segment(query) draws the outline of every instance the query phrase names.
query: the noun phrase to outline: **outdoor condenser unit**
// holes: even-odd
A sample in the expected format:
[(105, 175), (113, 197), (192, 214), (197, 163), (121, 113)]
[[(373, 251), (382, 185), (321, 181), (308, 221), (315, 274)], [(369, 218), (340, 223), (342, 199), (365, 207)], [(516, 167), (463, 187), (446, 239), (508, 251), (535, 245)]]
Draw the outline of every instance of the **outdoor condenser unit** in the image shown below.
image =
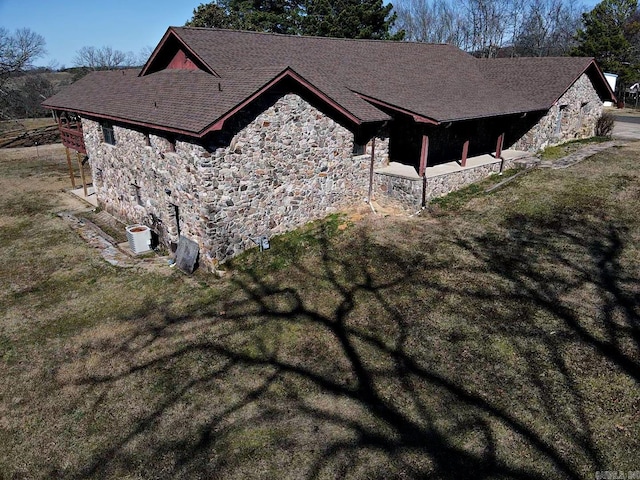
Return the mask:
[(151, 229), (144, 225), (134, 225), (126, 227), (127, 237), (130, 249), (134, 254), (138, 254), (150, 251), (151, 249)]

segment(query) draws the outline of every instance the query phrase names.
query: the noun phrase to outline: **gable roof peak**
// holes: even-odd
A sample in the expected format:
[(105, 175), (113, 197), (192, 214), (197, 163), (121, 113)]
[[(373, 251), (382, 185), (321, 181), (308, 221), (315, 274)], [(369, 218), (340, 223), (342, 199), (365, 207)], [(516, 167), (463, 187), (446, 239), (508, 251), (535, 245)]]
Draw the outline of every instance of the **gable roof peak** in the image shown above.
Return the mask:
[(220, 78), (220, 76), (198, 53), (191, 48), (186, 41), (177, 34), (176, 27), (169, 26), (162, 38), (140, 71), (140, 77), (166, 68), (166, 64), (164, 66), (162, 57), (164, 53), (168, 53), (169, 57), (173, 57), (177, 51), (181, 50), (192, 59), (199, 69)]

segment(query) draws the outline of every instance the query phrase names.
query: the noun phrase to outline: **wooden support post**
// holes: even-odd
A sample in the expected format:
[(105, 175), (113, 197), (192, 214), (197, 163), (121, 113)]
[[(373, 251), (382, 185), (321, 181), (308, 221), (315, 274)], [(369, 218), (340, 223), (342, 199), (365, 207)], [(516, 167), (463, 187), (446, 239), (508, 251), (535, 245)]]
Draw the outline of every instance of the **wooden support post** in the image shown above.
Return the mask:
[(497, 142), (495, 156), (496, 159), (500, 159), (502, 154), (503, 145), (504, 139), (505, 134), (503, 133), (498, 137)]
[(466, 140), (463, 145), (463, 148), (461, 162), (461, 166), (464, 167), (466, 166), (467, 159), (469, 146), (469, 140)]
[(375, 141), (376, 137), (374, 136), (372, 140), (371, 152), (370, 171), (369, 180), (368, 203), (371, 203), (372, 199), (373, 185), (374, 172), (375, 152)]
[(422, 142), (420, 158), (419, 172), (419, 176), (424, 177), (427, 165), (428, 159), (428, 155), (429, 137), (426, 135), (422, 135)]
[(82, 164), (82, 160), (80, 152), (76, 152), (79, 169), (80, 169), (83, 188), (85, 199), (88, 195), (86, 182), (84, 168)]
[(70, 178), (72, 186), (72, 188), (76, 189), (75, 179), (72, 165), (70, 156), (70, 152), (68, 147), (65, 147), (67, 162), (69, 170)]
[(502, 157), (502, 152), (505, 134), (503, 132), (498, 138), (497, 142), (496, 151), (495, 156), (496, 154), (496, 159), (500, 159), (501, 160), (499, 173), (502, 174), (504, 166), (504, 160)]

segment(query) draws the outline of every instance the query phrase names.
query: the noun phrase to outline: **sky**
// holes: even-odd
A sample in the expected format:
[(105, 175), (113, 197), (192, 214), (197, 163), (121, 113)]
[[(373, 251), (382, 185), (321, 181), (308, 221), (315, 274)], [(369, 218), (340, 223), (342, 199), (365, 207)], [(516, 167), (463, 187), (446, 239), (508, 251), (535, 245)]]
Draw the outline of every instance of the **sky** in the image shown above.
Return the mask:
[(206, 3), (206, 0), (110, 0), (106, 2), (91, 0), (0, 0), (0, 26), (12, 31), (18, 28), (26, 27), (43, 36), (46, 42), (47, 54), (34, 62), (39, 66), (71, 67), (77, 50), (84, 46), (102, 47), (107, 46), (126, 52), (133, 52), (137, 57), (143, 48), (156, 46), (169, 26), (181, 26), (192, 17), (193, 11), (200, 3)]
[[(143, 49), (155, 47), (169, 26), (181, 26), (192, 17), (193, 11), (200, 3), (207, 3), (205, 0), (111, 0), (104, 2), (96, 0), (0, 0), (0, 26), (12, 31), (18, 28), (26, 27), (45, 37), (47, 54), (34, 62), (38, 66), (49, 66), (55, 68), (71, 67), (77, 50), (84, 46), (102, 47), (107, 46), (126, 52), (131, 52), (138, 57)], [(583, 0), (582, 4), (591, 9), (599, 0)]]

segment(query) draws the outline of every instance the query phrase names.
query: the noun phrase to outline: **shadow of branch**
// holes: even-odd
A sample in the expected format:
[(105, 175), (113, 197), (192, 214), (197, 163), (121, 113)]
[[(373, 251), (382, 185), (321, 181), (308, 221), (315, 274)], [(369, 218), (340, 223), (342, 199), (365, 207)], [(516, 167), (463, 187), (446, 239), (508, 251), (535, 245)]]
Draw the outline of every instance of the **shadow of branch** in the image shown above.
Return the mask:
[[(84, 370), (73, 382), (102, 389), (95, 409), (109, 408), (107, 390), (149, 388), (166, 378), (171, 380), (153, 396), (141, 395), (149, 404), (126, 413), (122, 431), (103, 441), (80, 469), (68, 472), (71, 478), (112, 475), (128, 471), (155, 471), (161, 477), (216, 476), (220, 478), (264, 477), (278, 471), (280, 478), (420, 478), (430, 475), (436, 478), (521, 478), (579, 478), (606, 465), (587, 406), (589, 398), (572, 354), (592, 362), (609, 362), (637, 382), (640, 378), (637, 292), (637, 281), (619, 265), (625, 232), (601, 218), (587, 224), (533, 224), (524, 218), (509, 218), (500, 232), (465, 237), (433, 233), (411, 251), (379, 242), (364, 226), (358, 233), (340, 240), (321, 238), (321, 253), (314, 259), (303, 259), (279, 276), (235, 275), (235, 291), (221, 304), (211, 303), (192, 315), (172, 316), (164, 305), (152, 305), (155, 320), (144, 322), (150, 308), (134, 316), (135, 328), (103, 349), (103, 359), (118, 365), (112, 372)], [(425, 252), (445, 248), (447, 260)]]

